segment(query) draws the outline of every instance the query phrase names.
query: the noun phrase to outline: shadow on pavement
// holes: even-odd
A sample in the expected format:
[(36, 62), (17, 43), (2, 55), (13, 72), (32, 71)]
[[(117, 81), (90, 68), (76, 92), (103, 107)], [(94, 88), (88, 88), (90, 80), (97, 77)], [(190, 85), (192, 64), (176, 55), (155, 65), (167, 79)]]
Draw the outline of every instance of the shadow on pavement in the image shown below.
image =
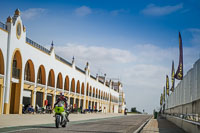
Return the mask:
[(164, 117), (160, 116), (159, 116), (157, 120), (158, 121), (158, 125), (159, 131), (161, 133), (187, 133), (185, 131), (177, 126), (173, 123), (165, 119)]

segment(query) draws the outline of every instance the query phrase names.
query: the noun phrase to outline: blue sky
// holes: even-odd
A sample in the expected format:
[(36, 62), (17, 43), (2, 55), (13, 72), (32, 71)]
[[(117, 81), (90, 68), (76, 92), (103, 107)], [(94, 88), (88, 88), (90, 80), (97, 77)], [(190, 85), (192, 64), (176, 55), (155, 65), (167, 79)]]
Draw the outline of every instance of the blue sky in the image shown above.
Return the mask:
[(5, 23), (7, 16), (12, 15), (17, 7), (22, 11), (22, 20), (27, 29), (27, 36), (40, 44), (49, 48), (53, 39), (55, 46), (55, 51), (70, 61), (73, 55), (75, 56), (76, 64), (84, 69), (85, 61), (90, 61), (93, 74), (100, 73), (107, 73), (108, 78), (119, 77), (123, 83), (126, 94), (127, 104), (128, 108), (136, 107), (140, 110), (144, 109), (151, 114), (153, 109), (159, 107), (159, 102), (160, 94), (165, 83), (165, 74), (170, 75), (171, 61), (175, 59), (175, 68), (178, 63), (178, 30), (182, 34), (184, 49), (184, 71), (186, 72), (199, 57), (200, 45), (200, 1), (196, 0), (165, 0), (167, 1), (159, 0), (111, 0), (61, 0), (54, 1), (46, 0), (28, 0), (9, 1), (1, 0), (0, 21)]

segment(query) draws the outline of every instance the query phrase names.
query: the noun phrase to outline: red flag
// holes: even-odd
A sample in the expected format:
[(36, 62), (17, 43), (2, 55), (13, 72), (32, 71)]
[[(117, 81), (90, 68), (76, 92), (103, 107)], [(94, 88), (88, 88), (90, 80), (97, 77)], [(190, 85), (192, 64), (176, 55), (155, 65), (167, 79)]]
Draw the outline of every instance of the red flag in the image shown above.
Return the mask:
[(180, 31), (179, 33), (179, 53), (180, 51), (179, 59), (179, 63), (178, 68), (176, 72), (175, 77), (176, 79), (181, 80), (183, 79), (183, 54), (182, 41)]

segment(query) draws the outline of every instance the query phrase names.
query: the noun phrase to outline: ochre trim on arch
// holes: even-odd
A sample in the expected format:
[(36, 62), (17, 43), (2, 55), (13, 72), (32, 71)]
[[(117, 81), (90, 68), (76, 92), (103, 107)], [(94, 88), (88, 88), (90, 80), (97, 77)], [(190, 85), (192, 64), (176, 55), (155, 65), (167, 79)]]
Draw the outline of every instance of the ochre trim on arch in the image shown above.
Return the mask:
[[(4, 63), (4, 56), (3, 56), (3, 53), (2, 50), (0, 49), (0, 58), (2, 58), (2, 62), (0, 62), (0, 65), (2, 65), (0, 66), (0, 74), (3, 74), (4, 75), (4, 70), (5, 68), (4, 67), (6, 67), (4, 66), (5, 63)], [(1, 59), (0, 60), (1, 60)], [(2, 66), (2, 67), (1, 67)]]

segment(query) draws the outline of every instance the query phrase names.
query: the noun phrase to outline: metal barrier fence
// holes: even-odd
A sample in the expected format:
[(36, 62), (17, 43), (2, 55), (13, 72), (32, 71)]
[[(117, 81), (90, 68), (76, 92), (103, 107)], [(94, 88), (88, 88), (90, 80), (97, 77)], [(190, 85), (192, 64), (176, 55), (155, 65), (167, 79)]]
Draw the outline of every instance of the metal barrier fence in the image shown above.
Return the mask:
[(39, 49), (48, 54), (51, 52), (46, 48), (42, 46), (37, 43), (26, 37), (26, 42), (35, 47)]
[(165, 102), (166, 108), (167, 109), (168, 109), (181, 105), (185, 104), (190, 103), (199, 99), (200, 99), (200, 59), (198, 60), (197, 60), (193, 66), (194, 67), (190, 69), (184, 77), (182, 81), (179, 82), (174, 91), (174, 92), (171, 93)]
[(1, 29), (7, 30), (7, 27), (4, 23), (0, 22), (0, 28), (3, 28)]
[(78, 67), (76, 65), (76, 69), (84, 74), (85, 74), (85, 71), (84, 71)]
[(56, 59), (57, 59), (68, 65), (72, 66), (73, 65), (61, 57), (56, 54), (55, 55)]

